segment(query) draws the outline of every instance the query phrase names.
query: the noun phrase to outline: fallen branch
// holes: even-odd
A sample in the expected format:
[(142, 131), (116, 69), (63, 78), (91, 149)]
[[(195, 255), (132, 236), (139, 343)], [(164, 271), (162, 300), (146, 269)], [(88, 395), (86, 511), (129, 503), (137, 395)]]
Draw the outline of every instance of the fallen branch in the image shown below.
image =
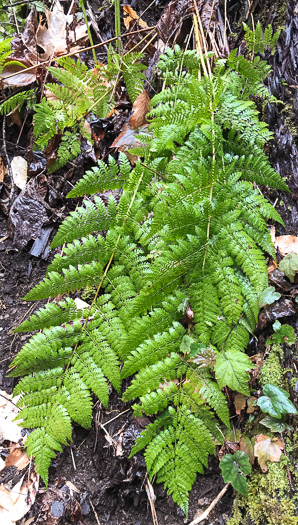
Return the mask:
[(221, 491), (204, 512), (197, 518), (193, 520), (190, 524), (191, 525), (196, 525), (207, 519), (210, 513), (223, 496), (227, 490), (231, 483), (227, 483)]

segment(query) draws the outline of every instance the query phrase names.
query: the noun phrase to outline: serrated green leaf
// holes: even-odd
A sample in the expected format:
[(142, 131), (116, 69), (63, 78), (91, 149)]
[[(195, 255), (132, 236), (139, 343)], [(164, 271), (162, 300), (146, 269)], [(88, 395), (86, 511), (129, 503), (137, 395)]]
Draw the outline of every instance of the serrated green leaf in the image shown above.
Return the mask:
[(298, 271), (298, 255), (294, 253), (289, 253), (291, 254), (286, 255), (279, 265), (279, 269), (288, 277), (291, 282), (294, 282), (295, 274), (296, 276), (296, 271)]
[(192, 346), (195, 342), (193, 338), (187, 335), (185, 335), (182, 340), (180, 346), (180, 351), (185, 354), (189, 353), (191, 348), (191, 344)]
[(268, 428), (273, 432), (282, 432), (284, 431), (286, 427), (285, 423), (281, 420), (270, 416), (267, 416), (261, 420), (260, 423), (261, 424)]
[(284, 344), (282, 343), (287, 342), (289, 344), (294, 344), (296, 340), (296, 337), (294, 329), (290, 325), (286, 324), (280, 327), (272, 336), (272, 342), (277, 343)]
[(297, 414), (297, 411), (295, 407), (292, 402), (288, 398), (291, 396), (286, 391), (276, 386), (267, 383), (263, 389), (264, 396), (260, 397), (257, 404), (261, 408), (262, 412), (267, 413), (274, 418), (280, 418), (284, 414)]
[(249, 462), (249, 457), (245, 452), (241, 451), (237, 451), (234, 455), (228, 454), (223, 457), (220, 463), (220, 467), (222, 471), (222, 475), (225, 482), (226, 483), (230, 482), (234, 489), (238, 490), (242, 495), (247, 496), (247, 482), (243, 474), (251, 474), (251, 466)]
[(251, 362), (246, 354), (239, 351), (229, 350), (219, 354), (216, 360), (215, 369), (216, 377), (220, 388), (227, 386), (234, 390), (249, 396), (250, 392), (248, 384), (249, 378), (248, 370), (249, 370), (255, 367)]
[(273, 303), (281, 297), (281, 294), (275, 291), (275, 288), (272, 286), (267, 288), (260, 294), (259, 305), (260, 309), (261, 308), (267, 305), (269, 305)]

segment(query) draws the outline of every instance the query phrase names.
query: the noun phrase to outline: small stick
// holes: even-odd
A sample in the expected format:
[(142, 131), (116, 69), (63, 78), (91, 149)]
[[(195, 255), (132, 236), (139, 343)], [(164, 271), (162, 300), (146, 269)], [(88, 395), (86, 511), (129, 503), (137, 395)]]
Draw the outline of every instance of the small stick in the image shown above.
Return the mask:
[[(152, 27), (145, 28), (127, 33), (123, 34), (119, 37), (114, 37), (107, 40), (91, 46), (57, 57), (55, 57), (55, 59), (77, 55), (84, 52), (103, 46), (118, 39), (119, 38), (123, 38), (131, 35), (136, 34), (147, 31), (153, 30), (157, 27), (155, 26), (150, 26)], [(30, 67), (16, 72), (9, 75), (5, 76), (5, 80), (20, 74), (25, 73), (29, 71), (37, 68), (40, 64), (35, 64), (37, 65), (30, 66)], [(46, 60), (42, 65), (47, 65), (47, 63), (50, 63), (50, 60)]]
[(72, 449), (70, 446), (70, 450), (73, 464), (74, 471), (78, 470), (76, 468), (76, 466), (75, 461)]
[(207, 519), (210, 513), (216, 505), (224, 495), (230, 485), (230, 483), (227, 483), (221, 491), (213, 501), (208, 508), (204, 511), (202, 515), (195, 519), (189, 524), (191, 525), (196, 525)]
[(145, 487), (147, 495), (150, 505), (153, 523), (153, 525), (158, 525), (158, 521), (154, 503), (156, 498), (153, 488), (149, 480), (147, 474), (146, 476), (146, 480)]
[(89, 497), (89, 501), (91, 506), (96, 519), (98, 525), (101, 525), (100, 521), (97, 514), (93, 504), (90, 498)]
[[(287, 474), (290, 487), (291, 491), (294, 492), (295, 492), (295, 487), (292, 480), (292, 476), (287, 462), (286, 466)], [(280, 432), (281, 439), (284, 446), (283, 451), (285, 457), (287, 458), (286, 445), (284, 439), (283, 434), (284, 433)]]
[(132, 409), (129, 408), (124, 411), (120, 413), (114, 417), (103, 424), (100, 426), (103, 428), (107, 425), (113, 421), (117, 419), (122, 415), (126, 413)]
[(10, 203), (12, 202), (14, 191), (14, 185), (13, 174), (9, 157), (7, 152), (6, 143), (6, 117), (4, 114), (3, 119), (2, 131), (3, 135), (3, 148), (7, 163), (8, 170), (11, 182), (11, 189), (9, 199)]

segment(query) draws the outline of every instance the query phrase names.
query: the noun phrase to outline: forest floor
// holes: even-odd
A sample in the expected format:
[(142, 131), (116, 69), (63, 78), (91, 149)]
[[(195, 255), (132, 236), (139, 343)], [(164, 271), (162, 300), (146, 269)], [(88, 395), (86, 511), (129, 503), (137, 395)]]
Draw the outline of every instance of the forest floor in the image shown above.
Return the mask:
[[(129, 460), (128, 456), (135, 439), (147, 424), (148, 418), (134, 418), (130, 407), (113, 394), (107, 411), (95, 403), (92, 429), (88, 431), (76, 426), (73, 433), (73, 442), (52, 462), (48, 492), (41, 483), (34, 505), (21, 523), (59, 525), (73, 523), (80, 525), (106, 524), (113, 525), (180, 525), (190, 523), (198, 511), (206, 509), (224, 486), (217, 460), (212, 460), (204, 476), (199, 475), (190, 496), (190, 507), (188, 520), (160, 485), (154, 485), (157, 520), (154, 524), (146, 488), (146, 471), (142, 453)], [(47, 180), (48, 187), (47, 202), (56, 211), (42, 227), (40, 242), (45, 241), (41, 249), (36, 244), (33, 250), (34, 237), (25, 232), (23, 240), (20, 228), (17, 241), (11, 218), (11, 203), (5, 205), (10, 186), (1, 185), (0, 236), (0, 275), (1, 285), (0, 308), (0, 390), (11, 393), (16, 380), (7, 376), (8, 366), (23, 345), (28, 339), (28, 335), (13, 334), (12, 330), (31, 315), (42, 303), (29, 303), (21, 299), (31, 288), (44, 278), (47, 267), (54, 254), (47, 248), (61, 220), (75, 207), (72, 202), (66, 201), (65, 195), (74, 183), (93, 162), (82, 155), (69, 180), (69, 166), (49, 176)], [(19, 140), (20, 129), (16, 124), (6, 130), (6, 135), (1, 138), (10, 159), (16, 155), (27, 158), (33, 178), (43, 172), (42, 166), (43, 159), (32, 154), (29, 117)], [(297, 185), (289, 179), (291, 192), (285, 195), (275, 191), (267, 196), (285, 220), (285, 228), (278, 226), (277, 235), (298, 235)], [(103, 41), (114, 36), (114, 17), (112, 8), (100, 0), (92, 0), (89, 6)], [(142, 0), (133, 0), (130, 4), (149, 26), (156, 25), (170, 1), (149, 2)], [(230, 487), (226, 493), (204, 523), (225, 525), (232, 512), (233, 492)], [(294, 307), (285, 290), (274, 311), (266, 315), (295, 326), (297, 321)], [(111, 143), (119, 134), (132, 106), (126, 105), (119, 116), (110, 118), (109, 130), (105, 137), (104, 154), (109, 153)], [(268, 331), (268, 323), (262, 319), (259, 324), (257, 342), (251, 342), (259, 352), (263, 350)], [(28, 231), (36, 219), (33, 206), (24, 209), (22, 218)], [(106, 54), (102, 47), (98, 54), (99, 61), (105, 62)], [(110, 438), (115, 438), (119, 446), (115, 449)], [(66, 1), (63, 5), (66, 11), (70, 2)], [(99, 41), (94, 31), (94, 44)], [(37, 247), (37, 256), (30, 253)], [(91, 64), (91, 52), (86, 59)], [(2, 157), (5, 161), (6, 152), (2, 151)], [(15, 200), (21, 191), (17, 190)]]

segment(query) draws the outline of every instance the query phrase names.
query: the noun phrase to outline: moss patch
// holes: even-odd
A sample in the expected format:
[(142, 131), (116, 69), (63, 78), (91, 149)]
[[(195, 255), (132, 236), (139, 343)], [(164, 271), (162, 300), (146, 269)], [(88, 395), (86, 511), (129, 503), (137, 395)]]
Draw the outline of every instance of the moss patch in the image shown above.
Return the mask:
[(285, 461), (278, 463), (268, 464), (268, 474), (262, 474), (256, 469), (251, 476), (248, 482), (248, 498), (237, 495), (234, 502), (234, 513), (227, 525), (248, 525), (253, 523), (255, 525), (298, 525), (298, 518), (295, 509), (297, 503), (296, 498), (291, 499), (289, 496), (290, 489), (288, 481)]
[(284, 388), (283, 371), (280, 361), (279, 357), (282, 351), (281, 345), (276, 344), (271, 346), (270, 352), (268, 358), (264, 362), (260, 371), (260, 377), (259, 375), (261, 385), (263, 386), (268, 383), (280, 388)]

